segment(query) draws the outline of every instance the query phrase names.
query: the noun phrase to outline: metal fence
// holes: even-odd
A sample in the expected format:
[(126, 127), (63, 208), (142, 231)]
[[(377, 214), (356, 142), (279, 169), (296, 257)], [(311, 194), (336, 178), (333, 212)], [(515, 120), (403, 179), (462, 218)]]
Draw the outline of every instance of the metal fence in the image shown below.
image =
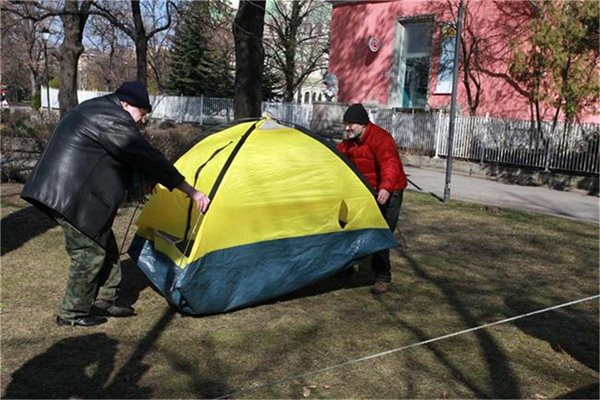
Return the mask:
[[(539, 128), (531, 121), (505, 120), (487, 117), (456, 116), (452, 156), (482, 163), (491, 163), (590, 174), (600, 174), (600, 124), (558, 124), (553, 130), (552, 123), (543, 122)], [(370, 109), (372, 120), (393, 134), (399, 147), (404, 149), (434, 156), (448, 156), (447, 146), (449, 122), (449, 114), (441, 112), (409, 112), (387, 109)], [(216, 124), (234, 121), (234, 99), (176, 96), (150, 96), (153, 107), (152, 118), (203, 124)], [(312, 104), (267, 103), (262, 102), (262, 113), (276, 119), (307, 127), (311, 125), (313, 113)], [(79, 91), (80, 101), (106, 93)], [(50, 88), (51, 107), (58, 107), (57, 90)], [(42, 107), (48, 107), (45, 103), (46, 96), (42, 96)]]
[[(485, 117), (457, 116), (455, 122), (455, 128), (453, 144), (453, 156), (459, 158), (482, 163), (490, 163), (581, 173), (600, 174), (600, 125), (591, 123), (579, 124), (571, 124), (559, 123), (554, 129), (551, 122), (543, 122), (539, 129), (534, 122), (527, 121), (507, 120)], [(429, 113), (407, 113), (389, 110), (380, 110), (377, 114), (377, 123), (391, 132), (398, 144), (402, 148), (435, 156), (448, 156), (448, 145), (449, 115), (441, 112)]]
[(262, 113), (264, 116), (268, 116), (272, 118), (309, 128), (312, 119), (313, 111), (312, 104), (277, 103), (267, 102), (262, 102)]
[[(201, 124), (219, 124), (234, 121), (234, 103), (233, 99), (223, 98), (209, 98), (202, 96), (197, 97), (185, 96), (174, 96), (158, 95), (149, 97), (153, 108), (151, 115), (152, 119), (177, 121), (178, 123), (189, 122)], [(78, 101), (80, 102), (110, 93), (111, 92), (91, 91), (78, 90)], [(58, 108), (58, 89), (50, 88), (50, 102), (51, 108)], [(46, 96), (42, 96), (42, 108), (47, 108)], [(42, 86), (42, 93), (45, 93), (46, 88)]]

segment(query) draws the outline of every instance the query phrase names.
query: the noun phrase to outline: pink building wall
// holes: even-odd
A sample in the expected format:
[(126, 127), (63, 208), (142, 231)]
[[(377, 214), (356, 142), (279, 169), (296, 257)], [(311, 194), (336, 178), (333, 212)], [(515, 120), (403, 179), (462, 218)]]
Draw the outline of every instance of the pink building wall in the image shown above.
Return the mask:
[[(391, 87), (395, 84), (393, 70), (397, 60), (395, 36), (399, 19), (426, 16), (433, 16), (435, 23), (433, 35), (432, 57), (429, 75), (428, 104), (429, 108), (449, 108), (451, 94), (434, 94), (438, 76), (440, 52), (440, 22), (455, 22), (459, 0), (399, 0), (401, 1), (333, 2), (332, 25), (329, 70), (337, 76), (339, 86), (338, 101), (348, 103), (359, 102), (384, 106), (398, 106), (389, 103)], [(527, 0), (511, 1), (493, 0), (466, 0), (463, 34), (481, 39), (481, 70), (478, 74), (480, 85), (477, 115), (488, 115), (500, 118), (529, 120), (534, 118), (533, 109), (528, 100), (525, 92), (509, 79), (507, 61), (510, 54), (509, 41), (521, 37), (530, 17), (531, 8)], [(463, 80), (463, 71), (459, 71), (458, 106), (461, 113), (468, 114), (467, 92)], [(600, 123), (600, 109), (597, 105), (582, 118), (582, 122)], [(368, 40), (372, 37), (379, 38), (381, 45), (379, 51), (373, 53), (368, 46)], [(554, 109), (545, 106), (542, 110), (543, 119), (551, 120)]]

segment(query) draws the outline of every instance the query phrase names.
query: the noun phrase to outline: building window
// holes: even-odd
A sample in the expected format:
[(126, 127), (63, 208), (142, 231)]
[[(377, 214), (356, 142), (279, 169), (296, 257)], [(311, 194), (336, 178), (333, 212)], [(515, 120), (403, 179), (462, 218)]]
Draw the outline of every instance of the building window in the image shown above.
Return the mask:
[(305, 92), (304, 97), (304, 102), (305, 104), (310, 102), (310, 92)]
[(400, 47), (398, 64), (397, 89), (400, 97), (397, 102), (404, 108), (426, 108), (428, 90), (430, 65), (431, 61), (432, 35), (434, 25), (433, 21), (420, 18), (416, 20), (407, 20), (399, 21), (398, 27), (400, 35)]
[(440, 67), (435, 92), (437, 94), (451, 94), (452, 89), (454, 62), (456, 38), (456, 28), (454, 24), (443, 24), (441, 28), (441, 40), (440, 63)]

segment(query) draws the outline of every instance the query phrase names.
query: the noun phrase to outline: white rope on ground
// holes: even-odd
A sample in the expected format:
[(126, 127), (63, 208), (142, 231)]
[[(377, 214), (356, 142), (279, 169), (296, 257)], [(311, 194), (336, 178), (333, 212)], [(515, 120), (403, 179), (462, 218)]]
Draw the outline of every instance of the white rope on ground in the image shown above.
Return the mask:
[(479, 330), (534, 315), (588, 301), (599, 298), (600, 294), (580, 299), (534, 311), (512, 317), (502, 320), (485, 324), (475, 327), (448, 334), (419, 342), (371, 355), (332, 365), (321, 369), (311, 371), (269, 382), (253, 385), (252, 387), (244, 388), (225, 394), (216, 399), (225, 399), (251, 390), (255, 390), (263, 387), (272, 386), (292, 380), (304, 378), (308, 376), (317, 374), (339, 368), (348, 365), (383, 356), (411, 348), (420, 346), (463, 334)]

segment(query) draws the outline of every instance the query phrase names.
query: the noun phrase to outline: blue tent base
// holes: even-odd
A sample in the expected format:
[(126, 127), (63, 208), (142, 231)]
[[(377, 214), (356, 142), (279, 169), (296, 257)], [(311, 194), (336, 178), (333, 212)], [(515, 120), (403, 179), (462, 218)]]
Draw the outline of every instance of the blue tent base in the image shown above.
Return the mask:
[(397, 243), (389, 229), (367, 229), (361, 230), (275, 240), (216, 251), (206, 255), (200, 259), (181, 268), (165, 255), (155, 249), (153, 242), (136, 235), (128, 252), (160, 293), (179, 310), (187, 314), (200, 315), (219, 313), (263, 302), (287, 294), (339, 272), (353, 262), (377, 251), (395, 247)]

